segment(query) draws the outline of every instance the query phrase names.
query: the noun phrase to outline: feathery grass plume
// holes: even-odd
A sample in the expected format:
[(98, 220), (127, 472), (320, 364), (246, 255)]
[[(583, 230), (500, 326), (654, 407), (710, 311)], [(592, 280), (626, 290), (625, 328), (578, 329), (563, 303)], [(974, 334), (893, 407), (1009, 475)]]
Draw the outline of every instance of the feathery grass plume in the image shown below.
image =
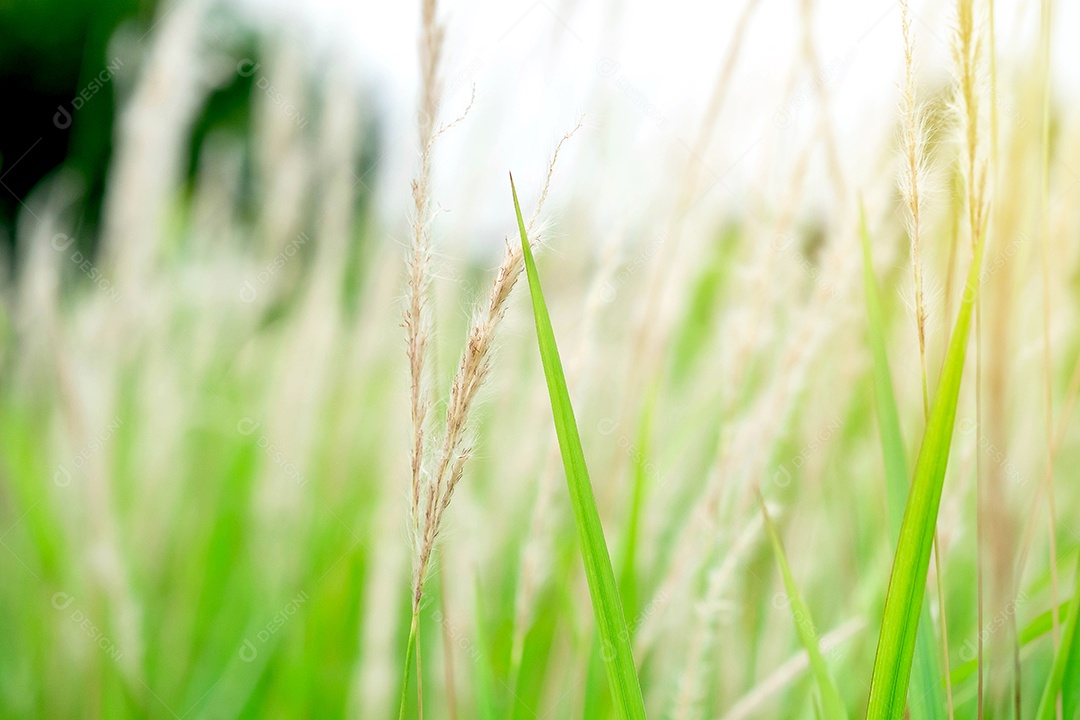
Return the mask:
[[(414, 582), (413, 603), (418, 609), (424, 580), (436, 538), (441, 527), (442, 516), (451, 499), (471, 450), (467, 437), (470, 414), (478, 393), (488, 376), (496, 331), (504, 315), (507, 301), (524, 267), (521, 249), (507, 241), (503, 259), (497, 271), (487, 300), (477, 308), (467, 334), (465, 347), (450, 389), (445, 418), (444, 433), (430, 473), (426, 473), (426, 482), (421, 508), (423, 515), (418, 556), (418, 576)], [(564, 144), (581, 126), (580, 122), (561, 138), (552, 156), (541, 194), (527, 228), (531, 233), (546, 201), (558, 156)]]
[(955, 110), (959, 118), (961, 131), (962, 175), (965, 184), (968, 225), (971, 245), (973, 250), (984, 236), (989, 207), (986, 195), (987, 175), (986, 143), (982, 136), (984, 119), (980, 110), (981, 92), (977, 77), (982, 63), (982, 52), (981, 39), (976, 32), (974, 4), (973, 0), (958, 0), (956, 27), (952, 49), (956, 70), (954, 97)]
[[(928, 171), (927, 145), (931, 130), (927, 127), (927, 114), (918, 101), (915, 72), (914, 44), (908, 0), (901, 0), (901, 21), (905, 62), (905, 76), (901, 98), (903, 117), (903, 159), (900, 176), (900, 186), (908, 211), (907, 219), (914, 290), (914, 310), (919, 351), (924, 423), (928, 419), (930, 406), (927, 364), (927, 303), (925, 295), (921, 247), (922, 219), (922, 201), (920, 189), (925, 187), (925, 178)], [(938, 602), (942, 627), (943, 658), (946, 677), (949, 671), (949, 653), (944, 606), (944, 589), (939, 581), (937, 585)], [(934, 554), (936, 574), (940, 577), (940, 546), (935, 533)], [(946, 684), (946, 698), (949, 718), (954, 717), (951, 687)], [(935, 713), (934, 702), (926, 703), (924, 693), (922, 707), (917, 711), (920, 715), (924, 709)], [(922, 656), (917, 664), (925, 671), (922, 660), (928, 659)], [(931, 633), (922, 637), (933, 637)]]
[(439, 108), (439, 80), (438, 75), (445, 29), (436, 20), (436, 0), (422, 0), (422, 25), (420, 46), (421, 90), (418, 120), (420, 159), (418, 172), (411, 184), (414, 212), (411, 222), (411, 250), (408, 260), (407, 304), (403, 319), (406, 336), (410, 376), (410, 413), (413, 429), (413, 443), (410, 456), (412, 478), (411, 510), (414, 533), (419, 532), (422, 476), (427, 424), (432, 401), (427, 376), (427, 347), (430, 331), (429, 293), (432, 255), (430, 225), (432, 219), (430, 193), (432, 147), (435, 135), (434, 124)]
[(907, 219), (915, 294), (915, 311), (920, 357), (924, 416), (929, 414), (929, 399), (926, 354), (926, 325), (927, 311), (924, 303), (921, 246), (921, 211), (920, 188), (924, 181), (927, 170), (927, 157), (926, 148), (929, 133), (926, 124), (926, 114), (917, 101), (914, 56), (914, 40), (912, 34), (908, 0), (900, 0), (905, 62), (905, 77), (901, 99), (903, 118), (903, 146), (904, 154), (899, 183), (908, 211)]
[[(961, 175), (964, 182), (969, 236), (972, 248), (982, 248), (989, 212), (986, 195), (987, 173), (986, 144), (981, 110), (981, 87), (977, 79), (982, 63), (982, 43), (975, 26), (976, 22), (974, 0), (958, 0), (955, 32), (952, 47), (955, 69), (954, 103), (961, 131)], [(976, 583), (977, 623), (980, 628), (984, 625), (984, 606), (982, 576), (982, 534), (983, 524), (981, 455), (975, 453), (977, 537), (977, 579)], [(976, 437), (981, 436), (981, 305), (976, 297), (975, 304), (975, 419)], [(983, 715), (984, 682), (983, 663), (984, 638), (981, 632), (977, 639), (977, 653), (979, 660), (977, 700), (979, 718)]]
[[(410, 342), (411, 398), (414, 422), (412, 510), (414, 553), (414, 571), (411, 596), (412, 616), (402, 688), (400, 716), (404, 717), (406, 692), (412, 652), (415, 646), (423, 591), (445, 511), (449, 505), (472, 451), (468, 436), (471, 411), (480, 390), (488, 377), (496, 331), (504, 315), (507, 301), (524, 268), (522, 249), (507, 240), (503, 258), (494, 278), (488, 298), (476, 310), (466, 336), (465, 346), (449, 391), (442, 437), (429, 463), (425, 457), (426, 414), (430, 409), (430, 396), (424, 389), (424, 356), (427, 340), (425, 310), (431, 248), (427, 228), (420, 228), (413, 237), (424, 245), (411, 259), (419, 264), (410, 267), (410, 300), (405, 322)], [(560, 139), (551, 158), (539, 200), (529, 222), (529, 232), (534, 228), (547, 198), (558, 157), (563, 145), (583, 125), (582, 119)], [(427, 190), (419, 192), (420, 183), (414, 181), (414, 194), (418, 208), (427, 206)], [(464, 118), (465, 114), (432, 133), (431, 141)], [(414, 278), (423, 284), (414, 286)]]
[[(424, 579), (446, 507), (450, 502), (465, 463), (471, 453), (471, 447), (467, 441), (467, 431), (471, 410), (480, 389), (488, 376), (495, 334), (505, 312), (506, 303), (524, 267), (522, 250), (507, 239), (502, 262), (497, 271), (487, 300), (476, 309), (466, 337), (465, 347), (450, 389), (445, 418), (444, 435), (431, 472), (427, 476), (425, 494), (422, 500), (423, 522), (420, 529), (418, 555), (418, 576), (414, 582), (413, 603), (418, 608)], [(527, 227), (528, 232), (533, 231), (546, 201), (559, 154), (565, 142), (581, 128), (583, 120), (579, 120), (576, 126), (564, 135), (557, 144), (550, 161), (541, 194)]]
[[(419, 167), (411, 186), (414, 207), (411, 222), (411, 249), (408, 259), (407, 301), (402, 323), (405, 329), (410, 379), (410, 413), (413, 443), (410, 449), (411, 487), (410, 519), (413, 542), (426, 533), (421, 526), (423, 513), (421, 495), (423, 486), (427, 427), (432, 403), (427, 366), (431, 319), (429, 305), (432, 254), (431, 241), (431, 227), (432, 217), (430, 191), (432, 151), (436, 135), (435, 126), (440, 106), (440, 84), (439, 75), (445, 30), (437, 18), (437, 0), (421, 0), (421, 34), (419, 52), (421, 75), (418, 117)], [(421, 592), (427, 564), (418, 553), (414, 553), (414, 574), (412, 598), (412, 617), (406, 655), (399, 716), (404, 719), (406, 694), (412, 654), (416, 645)], [(418, 682), (420, 675), (418, 659)]]

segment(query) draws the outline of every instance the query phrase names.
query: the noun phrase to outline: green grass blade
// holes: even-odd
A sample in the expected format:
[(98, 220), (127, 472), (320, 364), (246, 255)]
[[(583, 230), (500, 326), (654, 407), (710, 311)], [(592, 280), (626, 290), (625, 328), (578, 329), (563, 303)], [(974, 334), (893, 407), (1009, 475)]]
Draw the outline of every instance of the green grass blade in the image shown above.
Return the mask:
[(890, 579), (871, 683), (867, 717), (873, 720), (892, 720), (903, 717), (904, 713), (931, 551), (952, 438), (974, 302), (978, 292), (983, 246), (981, 240), (976, 247), (957, 318), (924, 434), (905, 510)]
[[(870, 346), (872, 357), (876, 407), (884, 461), (891, 535), (894, 545), (899, 538), (903, 517), (903, 510), (909, 488), (908, 467), (885, 342), (885, 325), (880, 293), (873, 267), (869, 232), (867, 228), (864, 210), (860, 203), (860, 232), (862, 244)], [(912, 720), (942, 720), (945, 716), (945, 701), (941, 665), (937, 651), (936, 640), (930, 616), (928, 599), (923, 599), (913, 664), (910, 708)]]
[[(1034, 618), (1025, 626), (1019, 630), (1017, 639), (1018, 645), (1022, 648), (1044, 637), (1050, 633), (1053, 627), (1052, 610), (1047, 610)], [(953, 668), (949, 682), (955, 687), (959, 686), (971, 679), (978, 670), (978, 659), (972, 659)], [(1064, 602), (1059, 607), (1057, 613), (1060, 622), (1064, 625), (1071, 602)]]
[[(1075, 716), (1077, 701), (1077, 687), (1080, 683), (1080, 643), (1076, 643), (1077, 626), (1080, 615), (1080, 556), (1078, 556), (1074, 594), (1069, 606), (1065, 623), (1062, 629), (1060, 642), (1040, 703), (1036, 719), (1041, 720), (1053, 720), (1056, 716), (1056, 704), (1058, 695), (1064, 688), (1063, 707), (1063, 717), (1070, 718)], [(1070, 682), (1064, 682), (1068, 676)]]
[(635, 629), (634, 625), (638, 610), (637, 603), (637, 592), (636, 557), (641, 517), (650, 478), (650, 442), (655, 404), (659, 389), (659, 383), (654, 383), (648, 394), (639, 419), (635, 449), (633, 453), (633, 490), (630, 512), (623, 540), (621, 568), (619, 578), (620, 593), (624, 606), (624, 616), (632, 637)]
[(860, 228), (864, 265), (865, 290), (868, 320), (868, 337), (872, 358), (876, 407), (884, 459), (890, 526), (894, 542), (898, 539), (906, 500), (910, 486), (907, 463), (885, 342), (885, 324), (879, 288), (873, 268), (869, 234), (866, 224), (864, 209), (860, 206)]
[(539, 348), (552, 407), (554, 422), (564, 466), (580, 541), (582, 556), (601, 643), (601, 647), (617, 717), (621, 719), (644, 720), (646, 714), (631, 648), (630, 640), (603, 530), (598, 513), (558, 350), (516, 193), (511, 176), (511, 185), (537, 333)]
[(491, 641), (488, 626), (490, 613), (485, 604), (485, 592), (477, 577), (474, 581), (474, 602), (473, 609), (476, 632), (476, 641), (470, 654), (474, 670), (473, 679), (475, 702), (475, 716), (477, 720), (495, 720), (498, 716), (496, 709), (497, 705), (495, 693), (496, 681), (489, 656)]
[(788, 598), (790, 609), (800, 643), (807, 653), (811, 670), (815, 678), (820, 696), (821, 716), (826, 720), (843, 720), (847, 718), (847, 713), (819, 647), (817, 631), (808, 608), (802, 599), (789, 565), (780, 535), (767, 510), (764, 500), (758, 495), (766, 530), (772, 544)]

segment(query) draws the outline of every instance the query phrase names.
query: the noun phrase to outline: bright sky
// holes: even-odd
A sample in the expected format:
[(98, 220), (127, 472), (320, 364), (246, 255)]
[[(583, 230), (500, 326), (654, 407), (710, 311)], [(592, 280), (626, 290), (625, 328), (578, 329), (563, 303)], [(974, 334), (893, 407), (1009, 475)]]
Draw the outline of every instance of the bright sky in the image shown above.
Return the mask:
[[(580, 186), (605, 188), (595, 209), (622, 217), (646, 206), (672, 174), (659, 172), (690, 145), (745, 1), (710, 3), (688, 0), (586, 3), (572, 0), (480, 0), (440, 3), (447, 27), (446, 117), (457, 116), (476, 84), (477, 102), (467, 122), (447, 135), (440, 145), (436, 181), (450, 228), (458, 217), (502, 227), (505, 223), (482, 198), (489, 192), (505, 193), (505, 171), (511, 168), (523, 189), (537, 186), (553, 144), (584, 112), (587, 130), (570, 153), (588, 153), (588, 159), (568, 157), (564, 167)], [(792, 69), (800, 64), (800, 0), (761, 0), (743, 42), (742, 56), (705, 165), (724, 182), (716, 201), (737, 204), (745, 185), (762, 185), (762, 167), (783, 167), (783, 161), (815, 128), (822, 86), (829, 97), (844, 160), (857, 181), (862, 156), (878, 157), (890, 139), (902, 62), (899, 6), (892, 0), (820, 0), (815, 3), (815, 39), (825, 76), (819, 84), (804, 67), (792, 81)], [(385, 181), (403, 188), (413, 168), (413, 113), (417, 82), (418, 2), (384, 2), (376, 0), (235, 0), (252, 9), (261, 21), (299, 35), (317, 64), (347, 59), (373, 89), (386, 127)], [(924, 86), (947, 79), (951, 3), (913, 0), (917, 54)], [(999, 66), (1014, 71), (1035, 55), (1039, 2), (997, 0), (997, 43), (1004, 51)], [(1066, 30), (1080, 28), (1080, 2), (1055, 2), (1054, 55), (1057, 91), (1076, 96), (1080, 69), (1078, 46)], [(1001, 123), (1010, 121), (1012, 97), (1001, 93)], [(1037, 118), (1011, 117), (1013, 122), (1038, 122)]]

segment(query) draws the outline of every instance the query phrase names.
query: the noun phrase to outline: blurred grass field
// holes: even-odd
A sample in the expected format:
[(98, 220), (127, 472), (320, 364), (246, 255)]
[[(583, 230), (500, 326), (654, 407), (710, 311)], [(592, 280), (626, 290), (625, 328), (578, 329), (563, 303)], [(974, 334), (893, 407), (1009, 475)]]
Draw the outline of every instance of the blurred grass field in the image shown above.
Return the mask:
[[(401, 321), (413, 200), (406, 185), (387, 194), (378, 183), (381, 131), (349, 77), (330, 68), (309, 77), (293, 65), (288, 47), (265, 43), (259, 62), (221, 50), (210, 66), (251, 70), (250, 117), (232, 115), (191, 145), (208, 86), (190, 70), (204, 43), (208, 2), (186, 2), (161, 15), (149, 48), (123, 81), (99, 226), (85, 225), (85, 189), (66, 172), (53, 173), (20, 201), (3, 260), (0, 359), (0, 718), (387, 718), (398, 712), (410, 625), (414, 564), (409, 522), (409, 373)], [(627, 216), (614, 227), (590, 213), (592, 195), (605, 197), (603, 131), (587, 125), (568, 140), (540, 218), (538, 261), (650, 718), (818, 718), (819, 689), (801, 642), (816, 642), (848, 716), (864, 716), (895, 544), (875, 389), (859, 230), (859, 202), (864, 203), (905, 460), (914, 468), (925, 426), (908, 233), (897, 177), (899, 112), (874, 156), (853, 154), (825, 112), (790, 160), (768, 156), (736, 206), (715, 200), (695, 159), (674, 158), (659, 170), (664, 196), (620, 200)], [(982, 92), (979, 147), (985, 150), (989, 209), (978, 316), (968, 348), (944, 489), (927, 589), (929, 638), (934, 641), (955, 718), (1035, 718), (1077, 581), (1080, 428), (1071, 410), (1080, 386), (1080, 174), (1080, 107), (1044, 94), (1043, 35), (1034, 34), (1019, 66), (1001, 66)], [(510, 294), (487, 377), (465, 433), (472, 451), (438, 537), (418, 616), (419, 675), (408, 678), (406, 717), (437, 719), (615, 718), (549, 405), (526, 287)], [(934, 398), (972, 255), (954, 99), (943, 83), (920, 84), (930, 124), (923, 229), (929, 395)], [(500, 232), (477, 226), (481, 249), (441, 244), (442, 208), (432, 211), (430, 374), (437, 431), (472, 319), (490, 290), (504, 243), (518, 242), (510, 188), (480, 202), (504, 222)], [(514, 175), (526, 214), (539, 200), (550, 146)], [(1080, 718), (1080, 640), (1067, 663), (1061, 718)], [(800, 600), (787, 591), (755, 492), (759, 491), (777, 528)], [(723, 123), (705, 115), (703, 148), (723, 144)], [(314, 98), (299, 115), (282, 110), (295, 97)], [(452, 122), (461, 96), (438, 116)]]

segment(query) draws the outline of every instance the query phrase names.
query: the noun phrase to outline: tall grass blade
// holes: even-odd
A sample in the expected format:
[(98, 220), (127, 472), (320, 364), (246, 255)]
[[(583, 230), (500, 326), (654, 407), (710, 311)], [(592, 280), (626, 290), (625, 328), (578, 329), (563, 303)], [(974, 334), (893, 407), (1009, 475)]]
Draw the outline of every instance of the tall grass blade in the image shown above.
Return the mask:
[(1078, 556), (1074, 593), (1068, 605), (1068, 611), (1064, 625), (1061, 630), (1060, 643), (1052, 665), (1051, 671), (1042, 695), (1036, 720), (1053, 720), (1056, 716), (1056, 706), (1059, 693), (1063, 692), (1063, 717), (1072, 719), (1076, 715), (1078, 688), (1080, 684), (1080, 642), (1077, 642), (1077, 626), (1080, 615), (1080, 556)]
[(802, 599), (789, 565), (780, 535), (768, 512), (764, 501), (759, 494), (759, 500), (766, 530), (771, 542), (782, 577), (788, 599), (788, 603), (800, 642), (807, 653), (810, 667), (818, 687), (820, 698), (820, 716), (826, 720), (847, 720), (847, 713), (819, 647), (817, 631), (808, 608)]
[[(1047, 610), (1034, 618), (1025, 626), (1018, 631), (1017, 638), (1018, 645), (1023, 648), (1049, 634), (1053, 628), (1052, 610)], [(978, 662), (976, 658), (954, 667), (950, 676), (950, 684), (956, 687), (970, 680), (978, 670)], [(1065, 622), (1071, 603), (1067, 602), (1060, 605), (1056, 612), (1059, 622)]]
[(654, 411), (659, 386), (657, 382), (650, 389), (639, 420), (637, 433), (636, 450), (633, 455), (633, 487), (630, 512), (623, 541), (621, 569), (619, 579), (620, 595), (623, 601), (625, 619), (632, 635), (634, 630), (634, 620), (637, 615), (637, 584), (636, 561), (638, 538), (642, 512), (648, 488), (651, 449), (650, 444)]
[(590, 594), (599, 632), (602, 653), (617, 717), (621, 720), (644, 720), (646, 714), (618, 589), (598, 511), (596, 505), (560, 358), (513, 181), (511, 175), (511, 186), (537, 331), (538, 343), (553, 412), (554, 422), (567, 479)]
[(399, 701), (399, 720), (405, 720), (409, 700), (408, 693), (410, 676), (417, 643), (417, 633), (419, 622), (419, 616), (416, 612), (411, 615), (410, 628), (406, 648), (406, 652)]
[[(860, 231), (863, 253), (869, 341), (872, 357), (876, 407), (881, 440), (889, 505), (890, 534), (895, 545), (899, 537), (903, 518), (903, 510), (909, 487), (908, 467), (885, 342), (885, 325), (880, 293), (873, 267), (869, 232), (867, 228), (864, 209), (860, 204)], [(923, 599), (912, 672), (912, 687), (910, 707), (912, 720), (941, 720), (946, 717), (944, 691), (941, 680), (942, 673), (936, 650), (935, 637), (930, 617), (928, 599)]]
[(980, 239), (976, 246), (957, 318), (924, 434), (903, 518), (889, 585), (872, 677), (867, 716), (870, 720), (893, 720), (904, 716), (917, 634), (933, 540), (953, 433), (974, 302), (977, 297), (984, 242)]

